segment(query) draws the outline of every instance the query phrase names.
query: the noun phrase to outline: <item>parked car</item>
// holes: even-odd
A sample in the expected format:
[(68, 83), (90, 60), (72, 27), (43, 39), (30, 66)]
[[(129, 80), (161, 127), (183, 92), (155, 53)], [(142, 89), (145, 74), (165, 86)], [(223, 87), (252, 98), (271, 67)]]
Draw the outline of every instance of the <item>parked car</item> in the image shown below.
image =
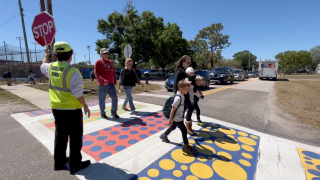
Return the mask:
[(213, 68), (210, 72), (210, 83), (218, 83), (218, 82), (226, 84), (227, 84), (229, 80), (232, 84), (234, 80), (233, 68), (231, 67), (215, 67), (217, 68)]
[(170, 75), (167, 79), (165, 83), (165, 87), (167, 90), (168, 91), (173, 91), (174, 79), (174, 75)]
[(137, 69), (135, 69), (138, 76), (140, 78), (142, 75), (141, 71)]
[(152, 76), (156, 76), (160, 77), (164, 75), (164, 73), (162, 71), (158, 70), (152, 70), (148, 72), (147, 72), (144, 73), (145, 78), (146, 77)]
[(257, 77), (254, 71), (251, 71), (248, 73), (250, 78), (256, 78)]
[(300, 70), (296, 71), (296, 73), (308, 73), (308, 71), (306, 70)]
[(175, 72), (173, 71), (165, 71), (165, 77), (168, 78), (173, 75), (174, 75)]
[(243, 70), (239, 69), (235, 69), (234, 71), (233, 69), (234, 79), (237, 80), (244, 80), (245, 79), (245, 75)]
[(243, 70), (244, 72), (245, 79), (249, 79), (248, 70)]
[(206, 70), (198, 70), (195, 72), (195, 76), (199, 75), (203, 77), (203, 81), (201, 87), (209, 88), (210, 82), (210, 73)]
[(259, 71), (254, 71), (255, 76), (258, 77), (259, 77)]

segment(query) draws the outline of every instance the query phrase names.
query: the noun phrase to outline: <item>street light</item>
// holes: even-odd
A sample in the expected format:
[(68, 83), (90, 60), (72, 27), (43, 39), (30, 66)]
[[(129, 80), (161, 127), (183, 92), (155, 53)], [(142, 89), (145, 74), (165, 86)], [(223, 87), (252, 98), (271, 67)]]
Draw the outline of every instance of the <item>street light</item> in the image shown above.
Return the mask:
[(88, 64), (91, 65), (90, 52), (91, 47), (90, 46), (86, 46), (87, 50), (88, 48), (89, 54), (89, 59)]

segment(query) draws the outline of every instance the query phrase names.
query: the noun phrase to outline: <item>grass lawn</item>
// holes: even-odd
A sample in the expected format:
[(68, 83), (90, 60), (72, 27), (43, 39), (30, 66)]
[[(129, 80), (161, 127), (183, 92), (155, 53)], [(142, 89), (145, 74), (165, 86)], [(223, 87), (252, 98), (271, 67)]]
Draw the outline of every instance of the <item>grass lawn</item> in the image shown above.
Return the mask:
[(283, 75), (281, 74), (280, 76), (279, 74), (277, 79), (320, 79), (320, 74), (289, 74)]
[[(98, 88), (97, 81), (93, 81), (93, 82), (88, 80), (84, 80), (84, 88), (87, 89), (93, 89), (95, 90), (90, 93), (84, 94), (86, 101), (93, 101), (98, 100)], [(141, 87), (143, 86), (135, 86), (133, 89), (133, 94), (138, 94), (143, 92), (154, 91), (160, 90), (160, 86), (155, 84), (144, 84), (144, 88)], [(33, 85), (30, 85), (30, 87), (45, 91), (49, 91), (48, 84), (37, 84)], [(117, 92), (118, 97), (120, 96), (124, 96), (125, 94), (125, 93), (122, 86), (121, 89), (121, 93)], [(116, 88), (117, 89), (118, 85)]]
[(316, 128), (320, 130), (320, 82), (316, 81), (279, 81), (275, 83), (275, 88), (277, 95), (277, 102), (279, 107), (283, 110), (287, 112), (301, 122), (309, 124)]
[(0, 89), (0, 100), (1, 104), (5, 104), (18, 105), (27, 105), (33, 108), (37, 108), (37, 107), (28, 101), (19, 97), (20, 96), (17, 96), (8, 91), (1, 88)]

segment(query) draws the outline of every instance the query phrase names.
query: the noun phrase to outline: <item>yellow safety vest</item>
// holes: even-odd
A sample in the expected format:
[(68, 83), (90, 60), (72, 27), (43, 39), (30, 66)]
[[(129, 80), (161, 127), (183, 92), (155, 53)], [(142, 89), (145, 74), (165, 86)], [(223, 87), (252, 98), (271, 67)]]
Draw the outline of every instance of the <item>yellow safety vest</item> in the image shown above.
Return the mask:
[[(50, 105), (52, 109), (82, 109), (82, 104), (78, 101), (76, 97), (73, 96), (70, 90), (69, 81), (70, 77), (76, 70), (80, 71), (78, 69), (66, 63), (57, 61), (58, 62), (51, 63), (49, 66), (48, 75), (49, 73), (49, 89), (50, 101)], [(80, 75), (82, 74), (79, 71)]]

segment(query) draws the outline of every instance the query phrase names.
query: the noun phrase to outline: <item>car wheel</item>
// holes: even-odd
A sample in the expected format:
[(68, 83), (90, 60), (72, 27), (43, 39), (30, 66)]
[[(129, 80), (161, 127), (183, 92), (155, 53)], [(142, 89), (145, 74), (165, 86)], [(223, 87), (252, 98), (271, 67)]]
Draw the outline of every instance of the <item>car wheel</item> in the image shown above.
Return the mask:
[(232, 77), (230, 81), (230, 83), (233, 83), (234, 81), (234, 77)]
[(149, 77), (149, 74), (145, 74), (145, 77)]
[(161, 77), (160, 73), (159, 75), (158, 73), (158, 77)]
[(227, 84), (228, 82), (228, 78), (225, 76), (223, 84)]

